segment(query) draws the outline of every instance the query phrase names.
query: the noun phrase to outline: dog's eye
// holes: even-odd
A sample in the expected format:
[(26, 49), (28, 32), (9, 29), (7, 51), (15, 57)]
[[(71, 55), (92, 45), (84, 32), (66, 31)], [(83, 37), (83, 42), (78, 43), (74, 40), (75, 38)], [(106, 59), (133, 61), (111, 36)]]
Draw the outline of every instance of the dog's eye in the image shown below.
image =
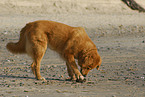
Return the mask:
[(91, 68), (89, 67), (86, 68), (89, 70), (91, 70)]

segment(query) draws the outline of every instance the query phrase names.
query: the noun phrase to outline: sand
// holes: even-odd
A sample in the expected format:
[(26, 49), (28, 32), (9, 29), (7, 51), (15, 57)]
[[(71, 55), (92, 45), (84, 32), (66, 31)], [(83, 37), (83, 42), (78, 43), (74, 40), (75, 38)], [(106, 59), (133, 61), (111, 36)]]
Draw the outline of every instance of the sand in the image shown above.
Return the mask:
[[(68, 1), (64, 0), (42, 0), (42, 2), (37, 2), (34, 0), (1, 0), (0, 3), (0, 55), (0, 97), (69, 97), (124, 97), (145, 97), (145, 13), (138, 13), (137, 11), (133, 11), (126, 7), (121, 1), (113, 0), (107, 0), (109, 1), (101, 0), (96, 1), (94, 0), (84, 0), (84, 2), (81, 0), (77, 0), (76, 2), (69, 0)], [(58, 55), (58, 54), (48, 49), (42, 61), (41, 68), (41, 72), (42, 76), (46, 78), (47, 82), (41, 81), (36, 80), (33, 75), (30, 67), (32, 60), (26, 55), (14, 55), (6, 50), (5, 46), (8, 42), (12, 41), (16, 42), (19, 38), (19, 32), (22, 27), (27, 23), (36, 20), (51, 20), (67, 24), (71, 26), (80, 26), (84, 27), (89, 36), (93, 41), (96, 45), (99, 53), (102, 58), (103, 62), (101, 66), (99, 72), (95, 69), (90, 72), (87, 77), (87, 81), (84, 83), (78, 83), (71, 81), (66, 81), (68, 76), (66, 68), (65, 63)], [(141, 5), (145, 4), (143, 0), (138, 0)]]

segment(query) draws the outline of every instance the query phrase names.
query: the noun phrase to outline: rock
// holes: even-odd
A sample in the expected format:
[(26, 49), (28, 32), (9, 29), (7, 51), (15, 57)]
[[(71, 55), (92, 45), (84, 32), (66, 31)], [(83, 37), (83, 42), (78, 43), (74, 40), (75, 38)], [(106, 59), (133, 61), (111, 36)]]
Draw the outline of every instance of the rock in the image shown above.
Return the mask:
[(28, 90), (24, 90), (24, 92), (30, 92)]
[(112, 95), (112, 97), (116, 97), (116, 95)]
[(12, 80), (12, 82), (15, 82), (15, 80)]
[(87, 82), (87, 84), (95, 84), (95, 82), (94, 81), (91, 81)]
[(21, 81), (20, 86), (24, 86), (24, 82), (22, 82)]

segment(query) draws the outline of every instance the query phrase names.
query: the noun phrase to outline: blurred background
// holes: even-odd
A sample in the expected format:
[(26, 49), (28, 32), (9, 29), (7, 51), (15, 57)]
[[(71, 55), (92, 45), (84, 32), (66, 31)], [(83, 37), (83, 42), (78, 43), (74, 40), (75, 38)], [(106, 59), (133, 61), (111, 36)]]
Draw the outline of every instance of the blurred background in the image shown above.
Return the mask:
[[(126, 5), (121, 1), (123, 0), (0, 0), (0, 14), (35, 14), (47, 14), (58, 13), (58, 14), (62, 13), (66, 13), (77, 14), (77, 13), (81, 14), (90, 13), (90, 14), (101, 13), (120, 13), (124, 12), (122, 13), (135, 12), (132, 10)], [(137, 3), (143, 7), (145, 7), (145, 0), (136, 0)]]

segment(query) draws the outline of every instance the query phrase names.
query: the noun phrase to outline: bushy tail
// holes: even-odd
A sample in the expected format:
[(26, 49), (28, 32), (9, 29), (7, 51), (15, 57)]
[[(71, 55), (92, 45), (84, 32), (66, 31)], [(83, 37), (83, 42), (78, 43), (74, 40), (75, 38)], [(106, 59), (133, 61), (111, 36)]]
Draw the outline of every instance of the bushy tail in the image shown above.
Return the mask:
[(25, 27), (21, 30), (20, 37), (20, 38), (18, 42), (17, 43), (9, 42), (6, 46), (7, 49), (12, 53), (17, 54), (21, 54), (26, 53), (25, 47), (26, 43), (25, 34)]

